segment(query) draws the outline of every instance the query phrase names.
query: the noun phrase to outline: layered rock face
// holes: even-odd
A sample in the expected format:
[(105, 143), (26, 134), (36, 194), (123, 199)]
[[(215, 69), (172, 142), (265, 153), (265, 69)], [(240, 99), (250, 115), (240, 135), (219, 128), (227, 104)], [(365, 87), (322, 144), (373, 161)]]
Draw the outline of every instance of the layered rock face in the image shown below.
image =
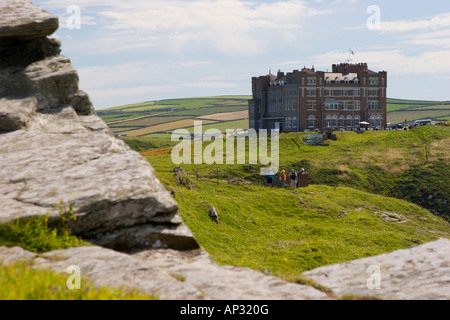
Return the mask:
[(121, 141), (114, 138), (103, 121), (96, 116), (88, 95), (78, 88), (78, 76), (68, 58), (60, 55), (60, 43), (56, 40), (48, 38), (58, 27), (58, 18), (26, 0), (2, 0), (0, 6), (0, 223), (47, 213), (54, 219), (59, 219), (61, 201), (67, 208), (72, 207), (77, 219), (69, 225), (73, 233), (108, 247), (124, 251), (148, 248), (196, 249), (198, 245), (188, 228), (184, 226), (178, 212), (178, 206), (156, 177), (153, 169), (147, 161)]
[(25, 0), (1, 0), (0, 9), (0, 223), (7, 223), (18, 219), (47, 214), (55, 221), (60, 218), (62, 204), (66, 210), (71, 207), (77, 219), (68, 225), (73, 233), (98, 245), (60, 250), (38, 255), (18, 247), (0, 247), (0, 265), (25, 260), (37, 267), (64, 273), (69, 265), (78, 265), (81, 269), (81, 277), (87, 277), (97, 286), (128, 287), (168, 299), (328, 299), (327, 295), (313, 288), (289, 283), (250, 269), (218, 266), (198, 244), (189, 229), (183, 224), (177, 204), (156, 177), (154, 170), (146, 160), (110, 133), (105, 123), (96, 115), (88, 96), (78, 88), (78, 76), (68, 58), (60, 55), (60, 42), (48, 38), (58, 27), (58, 18)]
[[(58, 27), (58, 18), (25, 0), (0, 0), (0, 224), (48, 213), (54, 220), (60, 218), (61, 201), (67, 209), (70, 205), (77, 219), (70, 224), (72, 232), (98, 245), (87, 246), (36, 254), (17, 247), (0, 247), (0, 265), (26, 260), (35, 267), (49, 269), (65, 274), (70, 265), (80, 266), (82, 277), (86, 277), (98, 286), (127, 287), (158, 296), (162, 299), (220, 299), (271, 300), (332, 299), (345, 294), (368, 295), (391, 299), (450, 299), (450, 240), (443, 239), (408, 250), (400, 250), (384, 255), (316, 269), (302, 274), (333, 290), (333, 296), (308, 286), (291, 283), (247, 268), (217, 265), (197, 243), (189, 229), (182, 223), (177, 204), (156, 177), (153, 169), (147, 161), (110, 133), (105, 123), (96, 116), (88, 96), (78, 88), (78, 77), (68, 58), (60, 56), (60, 42), (48, 38)], [(375, 290), (369, 289), (367, 269), (376, 265), (380, 271), (380, 288)]]

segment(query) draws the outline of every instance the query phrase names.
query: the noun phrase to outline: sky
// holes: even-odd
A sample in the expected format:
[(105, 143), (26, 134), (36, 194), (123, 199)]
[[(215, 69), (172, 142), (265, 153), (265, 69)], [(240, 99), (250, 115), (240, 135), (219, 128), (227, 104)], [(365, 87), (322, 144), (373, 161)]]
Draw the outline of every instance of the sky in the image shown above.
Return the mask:
[(80, 0), (31, 0), (36, 4), (59, 17), (60, 27), (52, 36), (62, 41), (62, 54), (69, 57), (80, 78), (80, 89), (88, 93), (96, 110), (110, 107), (156, 100), (223, 95), (251, 95), (251, 77), (281, 71), (286, 72), (314, 66), (316, 70), (331, 71), (332, 64), (345, 62), (350, 59), (352, 63), (366, 62), (373, 71), (388, 71), (388, 98), (427, 100), (450, 100), (450, 1), (438, 0), (394, 0), (316, 0), (312, 1), (292, 0)]

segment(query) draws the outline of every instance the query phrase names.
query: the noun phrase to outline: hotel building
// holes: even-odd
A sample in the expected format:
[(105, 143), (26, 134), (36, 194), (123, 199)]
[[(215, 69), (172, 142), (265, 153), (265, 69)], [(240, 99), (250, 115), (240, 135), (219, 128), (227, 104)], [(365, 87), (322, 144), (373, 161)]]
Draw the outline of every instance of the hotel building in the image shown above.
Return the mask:
[[(270, 74), (252, 78), (252, 99), (248, 101), (249, 115), (249, 127), (257, 130), (262, 129), (278, 129), (282, 132), (298, 132), (319, 130), (323, 128), (333, 128), (337, 130), (352, 130), (360, 128), (384, 129), (387, 125), (386, 108), (387, 71), (376, 72), (369, 70), (366, 63), (353, 64), (343, 63), (332, 65), (332, 72), (316, 71), (314, 67), (310, 68), (304, 68), (300, 71), (295, 70), (286, 74), (280, 71), (276, 75)], [(368, 125), (361, 124), (367, 121)]]

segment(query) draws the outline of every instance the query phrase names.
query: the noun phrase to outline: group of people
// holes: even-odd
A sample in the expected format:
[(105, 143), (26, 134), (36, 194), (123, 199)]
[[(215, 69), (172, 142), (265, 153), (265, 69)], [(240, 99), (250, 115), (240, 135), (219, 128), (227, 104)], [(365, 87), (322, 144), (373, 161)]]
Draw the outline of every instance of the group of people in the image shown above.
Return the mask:
[[(291, 189), (295, 189), (299, 187), (299, 176), (305, 174), (307, 174), (307, 172), (303, 167), (297, 174), (293, 168), (289, 174)], [(287, 179), (287, 176), (285, 170), (282, 170), (280, 174), (281, 188), (285, 188)], [(272, 172), (267, 177), (267, 186), (272, 188), (274, 176)]]

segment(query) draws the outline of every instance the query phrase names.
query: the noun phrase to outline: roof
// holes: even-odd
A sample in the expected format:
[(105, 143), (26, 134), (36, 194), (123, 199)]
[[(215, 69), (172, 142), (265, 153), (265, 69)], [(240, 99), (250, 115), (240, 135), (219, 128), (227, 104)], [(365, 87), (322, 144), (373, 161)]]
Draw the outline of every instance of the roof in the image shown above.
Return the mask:
[(270, 73), (267, 75), (265, 76), (268, 77), (269, 77), (271, 82), (275, 81), (276, 79), (277, 81), (277, 76), (274, 75)]
[(342, 81), (346, 78), (351, 81), (351, 80), (355, 80), (353, 79), (358, 78), (358, 74), (356, 73), (342, 74), (344, 73), (328, 73), (330, 72), (324, 73), (324, 79), (330, 78), (330, 80), (334, 80), (337, 78)]

